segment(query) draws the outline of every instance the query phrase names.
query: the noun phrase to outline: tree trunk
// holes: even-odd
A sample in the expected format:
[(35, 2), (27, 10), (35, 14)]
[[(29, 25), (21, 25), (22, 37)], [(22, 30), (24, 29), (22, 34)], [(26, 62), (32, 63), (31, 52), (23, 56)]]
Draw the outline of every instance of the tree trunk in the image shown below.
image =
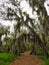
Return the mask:
[(0, 35), (0, 52), (2, 52), (2, 45), (1, 36), (3, 35)]
[(36, 38), (39, 42), (38, 44), (42, 47), (47, 57), (49, 57), (49, 55), (46, 48), (45, 43), (46, 42), (43, 42), (37, 33), (25, 22), (24, 23), (30, 30), (35, 36)]

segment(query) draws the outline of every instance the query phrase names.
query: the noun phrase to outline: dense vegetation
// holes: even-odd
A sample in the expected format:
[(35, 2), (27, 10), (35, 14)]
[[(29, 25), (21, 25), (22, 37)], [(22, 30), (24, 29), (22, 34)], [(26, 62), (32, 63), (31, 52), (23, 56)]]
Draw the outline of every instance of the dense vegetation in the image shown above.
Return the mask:
[[(10, 7), (6, 7), (3, 2), (3, 5), (0, 7), (2, 7), (6, 9), (6, 13), (2, 11), (2, 8), (1, 8), (1, 12), (0, 12), (2, 16), (3, 14), (2, 19), (5, 21), (10, 20), (12, 23), (13, 19), (15, 21), (14, 28), (14, 32), (10, 33), (10, 27), (8, 26), (9, 27), (5, 27), (5, 26), (0, 24), (0, 59), (1, 59), (0, 63), (2, 63), (0, 65), (5, 65), (4, 63), (6, 62), (6, 64), (7, 65), (7, 63), (13, 60), (14, 57), (15, 59), (15, 55), (12, 55), (14, 52), (14, 54), (19, 55), (21, 55), (19, 54), (26, 51), (30, 51), (30, 54), (32, 54), (32, 53), (39, 56), (40, 54), (40, 56), (49, 57), (49, 52), (48, 54), (49, 48), (49, 15), (48, 17), (47, 12), (44, 6), (44, 4), (45, 0), (28, 0), (28, 1), (26, 0), (27, 4), (29, 1), (29, 6), (31, 7), (33, 13), (32, 14), (35, 12), (38, 13), (36, 15), (38, 16), (35, 18), (31, 18), (29, 14), (26, 12), (25, 11), (23, 12), (20, 6), (21, 0), (20, 1), (16, 0), (10, 0), (7, 2), (5, 3), (9, 5), (9, 4), (13, 5)], [(1, 39), (4, 34), (5, 36), (3, 40)], [(46, 63), (49, 63), (47, 60), (46, 59)], [(7, 52), (2, 54), (1, 52)], [(7, 54), (5, 53), (9, 53), (10, 54)], [(37, 7), (37, 11), (36, 9)], [(37, 21), (37, 25), (36, 23)], [(11, 55), (10, 53), (11, 53), (12, 53)], [(12, 8), (13, 7), (15, 8)], [(24, 28), (26, 29), (23, 29)]]
[(14, 54), (4, 53), (0, 53), (0, 65), (9, 65), (11, 61), (12, 61), (16, 58), (18, 57)]

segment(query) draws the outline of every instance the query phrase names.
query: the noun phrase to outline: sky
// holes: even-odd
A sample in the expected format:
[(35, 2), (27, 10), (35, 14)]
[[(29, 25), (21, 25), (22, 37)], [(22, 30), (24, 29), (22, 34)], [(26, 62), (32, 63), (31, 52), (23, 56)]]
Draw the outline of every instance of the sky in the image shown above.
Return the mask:
[(49, 14), (49, 6), (47, 6), (47, 3), (49, 5), (49, 0), (46, 0), (44, 4), (45, 7), (47, 11), (48, 16)]
[[(29, 4), (25, 2), (27, 1), (24, 1), (26, 0), (22, 1), (20, 5), (22, 6), (20, 7), (24, 9), (21, 10), (24, 11), (28, 13), (30, 17), (36, 19), (37, 17), (36, 13), (35, 11), (32, 15), (32, 10), (30, 6), (29, 8)], [(13, 31), (13, 27), (14, 21), (10, 22), (11, 21), (4, 21), (1, 19), (0, 18), (0, 23), (4, 24), (4, 25), (8, 26), (9, 24), (10, 28), (11, 26), (10, 31)], [(49, 0), (46, 0), (44, 4), (45, 8), (46, 6), (47, 13), (49, 16), (49, 7), (46, 5), (49, 4)], [(8, 0), (0, 0), (0, 4), (1, 6), (3, 2), (6, 3), (4, 2)], [(7, 6), (9, 6), (8, 4)], [(6, 4), (5, 3), (5, 5), (6, 5)], [(11, 4), (10, 5), (11, 7)], [(13, 8), (14, 8), (14, 7), (13, 6)], [(4, 9), (3, 10), (4, 12)], [(3, 22), (4, 22), (5, 23), (3, 23)]]

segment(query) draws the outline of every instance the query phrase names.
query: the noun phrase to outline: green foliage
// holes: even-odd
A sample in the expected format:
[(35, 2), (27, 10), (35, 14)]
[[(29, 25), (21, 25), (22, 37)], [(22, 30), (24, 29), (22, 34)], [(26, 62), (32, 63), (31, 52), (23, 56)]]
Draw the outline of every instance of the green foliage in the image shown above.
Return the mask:
[(43, 64), (44, 65), (49, 65), (49, 58), (45, 60)]
[(9, 65), (9, 62), (6, 62), (2, 60), (0, 61), (0, 65)]
[(18, 57), (14, 54), (2, 53), (0, 53), (0, 65), (10, 65), (8, 64), (16, 58)]

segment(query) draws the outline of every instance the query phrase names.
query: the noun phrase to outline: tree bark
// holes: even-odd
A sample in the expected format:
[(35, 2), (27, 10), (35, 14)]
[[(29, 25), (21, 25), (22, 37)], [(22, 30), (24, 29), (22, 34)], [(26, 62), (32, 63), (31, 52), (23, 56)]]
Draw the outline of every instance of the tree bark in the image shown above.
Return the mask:
[(24, 23), (30, 30), (36, 37), (36, 39), (40, 42), (38, 43), (42, 48), (43, 46), (43, 49), (47, 57), (49, 57), (49, 55), (46, 48), (45, 44), (41, 39), (37, 33), (25, 22)]
[(3, 35), (0, 35), (0, 52), (3, 52), (1, 51), (2, 49), (2, 45), (1, 36)]

